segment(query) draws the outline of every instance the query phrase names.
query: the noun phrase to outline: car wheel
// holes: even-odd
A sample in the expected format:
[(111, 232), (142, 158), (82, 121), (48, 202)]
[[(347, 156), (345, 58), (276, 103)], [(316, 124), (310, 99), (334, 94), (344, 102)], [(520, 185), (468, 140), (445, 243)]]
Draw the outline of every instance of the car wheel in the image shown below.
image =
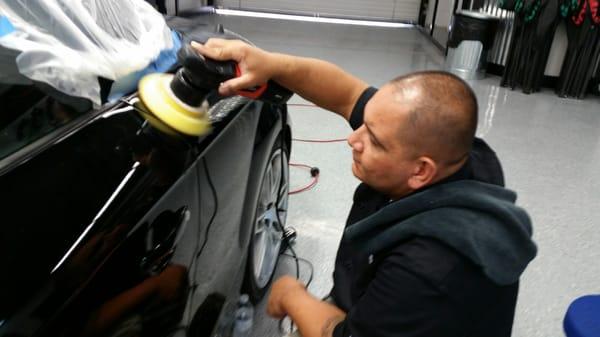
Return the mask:
[(263, 174), (260, 190), (255, 212), (253, 228), (249, 248), (247, 268), (244, 286), (244, 290), (255, 303), (262, 299), (271, 281), (279, 258), (288, 207), (289, 173), (288, 151), (278, 137), (273, 147)]

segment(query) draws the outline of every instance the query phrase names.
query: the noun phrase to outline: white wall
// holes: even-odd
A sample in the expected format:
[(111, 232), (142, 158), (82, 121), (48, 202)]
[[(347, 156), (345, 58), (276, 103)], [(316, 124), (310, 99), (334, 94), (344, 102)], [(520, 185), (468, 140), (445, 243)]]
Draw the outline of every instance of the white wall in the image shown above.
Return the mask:
[[(439, 42), (442, 46), (446, 46), (448, 38), (448, 29), (452, 18), (452, 14), (454, 6), (455, 0), (439, 0), (438, 5), (435, 21), (435, 25), (433, 33), (433, 38)], [(431, 2), (435, 5), (435, 0)]]
[(236, 9), (243, 9), (271, 11), (310, 15), (344, 17), (354, 17), (372, 19), (378, 19), (416, 22), (418, 18), (420, 0), (305, 0), (301, 1), (295, 0), (219, 0), (214, 3), (225, 8)]
[[(179, 11), (183, 10), (197, 8), (201, 6), (205, 6), (206, 4), (206, 0), (179, 0)], [(175, 0), (166, 0), (165, 2), (167, 9), (168, 14), (174, 14), (175, 12)]]

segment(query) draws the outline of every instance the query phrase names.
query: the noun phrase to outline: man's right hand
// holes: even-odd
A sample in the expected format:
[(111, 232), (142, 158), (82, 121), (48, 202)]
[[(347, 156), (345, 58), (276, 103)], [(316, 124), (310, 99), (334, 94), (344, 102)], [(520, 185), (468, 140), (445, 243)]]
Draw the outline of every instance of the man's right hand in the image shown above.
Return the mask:
[(264, 84), (270, 79), (277, 70), (276, 59), (269, 53), (239, 40), (228, 40), (216, 38), (211, 38), (203, 45), (196, 42), (191, 43), (193, 48), (203, 55), (209, 58), (220, 61), (225, 61), (232, 60), (238, 63), (241, 72), (241, 76), (229, 80), (221, 84), (218, 91), (222, 95), (234, 95), (237, 91), (250, 88)]
[(192, 43), (192, 47), (206, 57), (220, 61), (226, 61), (231, 60), (237, 62), (242, 74), (238, 77), (224, 82), (219, 89), (219, 93), (223, 95), (234, 95), (238, 91), (250, 88), (267, 83), (268, 80), (272, 80), (320, 107), (338, 113), (347, 120), (350, 118), (351, 111), (362, 92), (367, 88), (367, 84), (333, 64), (322, 60), (268, 52), (238, 40), (227, 40), (215, 38), (211, 38), (204, 45), (197, 43)]

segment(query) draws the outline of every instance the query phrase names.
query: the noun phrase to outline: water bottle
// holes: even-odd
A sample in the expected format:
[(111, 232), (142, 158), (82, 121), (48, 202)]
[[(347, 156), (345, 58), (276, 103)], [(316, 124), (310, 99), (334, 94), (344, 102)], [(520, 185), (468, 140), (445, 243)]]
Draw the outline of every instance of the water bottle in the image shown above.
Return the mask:
[(235, 313), (235, 319), (233, 327), (233, 332), (232, 337), (249, 337), (251, 333), (253, 324), (253, 315), (254, 313), (252, 304), (250, 303), (248, 295), (242, 294), (239, 299), (238, 304), (238, 308)]

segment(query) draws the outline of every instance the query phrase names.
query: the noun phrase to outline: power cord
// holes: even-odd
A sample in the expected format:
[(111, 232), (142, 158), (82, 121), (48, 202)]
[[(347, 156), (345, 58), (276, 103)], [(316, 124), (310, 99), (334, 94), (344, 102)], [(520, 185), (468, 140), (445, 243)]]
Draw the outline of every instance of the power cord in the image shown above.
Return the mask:
[[(284, 235), (283, 240), (283, 244), (280, 255), (283, 256), (289, 257), (294, 259), (296, 270), (296, 278), (300, 281), (300, 267), (299, 262), (305, 263), (309, 269), (309, 277), (306, 283), (306, 289), (308, 289), (313, 280), (314, 274), (314, 266), (309, 260), (299, 257), (296, 252), (292, 246), (294, 239), (295, 241), (296, 234), (295, 230), (292, 228), (287, 230), (283, 233), (294, 233), (289, 235)], [(281, 334), (287, 334), (283, 326), (286, 317), (279, 320), (278, 327)], [(294, 324), (292, 320), (290, 320), (290, 328), (289, 332), (292, 332), (294, 328)], [(289, 250), (291, 254), (286, 253), (287, 250)]]
[(198, 250), (199, 242), (200, 241), (196, 241), (196, 246), (194, 250), (194, 255), (192, 258), (192, 263), (194, 263), (194, 272), (192, 276), (194, 279), (194, 283), (191, 287), (191, 298), (189, 302), (188, 311), (188, 321), (190, 321), (191, 311), (193, 307), (194, 295), (198, 285), (195, 281), (198, 265), (197, 260), (205, 248), (208, 240), (208, 235), (215, 218), (218, 211), (219, 206), (217, 193), (210, 174), (205, 156), (202, 156), (202, 163), (213, 198), (214, 202), (214, 209), (210, 219), (206, 227), (204, 235), (204, 239), (202, 244)]
[[(275, 211), (278, 221), (279, 228), (283, 234), (282, 239), (283, 245), (280, 254), (294, 259), (296, 268), (296, 278), (300, 280), (300, 262), (305, 263), (309, 268), (309, 278), (306, 284), (307, 289), (313, 280), (314, 268), (311, 262), (304, 258), (298, 257), (292, 245), (296, 237), (296, 231), (292, 228), (284, 229), (279, 212), (282, 211), (278, 208)], [(192, 262), (198, 259), (205, 248), (207, 244), (209, 231), (213, 224), (219, 207), (217, 192), (211, 177), (205, 157), (202, 157), (202, 163), (213, 198), (214, 202), (214, 209), (210, 219), (205, 230), (203, 243), (198, 250), (199, 241), (197, 241)], [(310, 169), (311, 176), (314, 178), (310, 185), (299, 190), (290, 192), (289, 194), (299, 193), (315, 186), (318, 181), (319, 171), (318, 167), (312, 167), (302, 164), (289, 164), (292, 166), (300, 166)], [(281, 201), (284, 178), (284, 166), (285, 164), (283, 155), (280, 155), (282, 175), (279, 184), (276, 206), (279, 207)], [(280, 140), (281, 151), (285, 151), (284, 137), (285, 127), (287, 125), (286, 118), (286, 111), (282, 115), (282, 130)], [(190, 308), (187, 308), (190, 316), (193, 305), (194, 294), (198, 285), (195, 281), (191, 288), (191, 299), (189, 303)], [(194, 263), (194, 278), (197, 273), (198, 263)], [(283, 330), (281, 325), (284, 319), (280, 320), (280, 330)], [(293, 322), (291, 322), (290, 329), (293, 330)], [(291, 255), (286, 253), (287, 250), (291, 251)]]
[(306, 284), (306, 288), (308, 288), (312, 282), (314, 275), (314, 267), (312, 263), (308, 260), (304, 258), (300, 257), (297, 256), (293, 248), (289, 250), (293, 253), (291, 254), (283, 253), (280, 255), (293, 258), (296, 261), (302, 262), (306, 264), (306, 265), (309, 269), (309, 277)]
[[(320, 172), (318, 167), (314, 167), (304, 164), (298, 164), (290, 163), (290, 166), (304, 168), (309, 169), (312, 178), (311, 182), (307, 185), (294, 191), (290, 191), (289, 194), (290, 195), (301, 193), (311, 189), (315, 187), (319, 180), (319, 176)], [(347, 138), (325, 139), (314, 139), (292, 138), (292, 141), (298, 142), (313, 143), (326, 143), (347, 142)], [(318, 106), (313, 104), (297, 103), (288, 103), (287, 106), (295, 107), (318, 108)]]
[(329, 139), (308, 139), (294, 138), (291, 140), (299, 142), (316, 143), (328, 143), (343, 142), (347, 142), (347, 138)]
[(288, 103), (287, 106), (302, 107), (319, 108), (318, 106), (314, 104), (298, 103)]
[(205, 237), (202, 245), (196, 256), (196, 257), (200, 256), (206, 245), (208, 240), (208, 234), (216, 216), (219, 206), (218, 199), (215, 187), (210, 174), (205, 157), (203, 157), (203, 166), (206, 173), (208, 183), (212, 193), (214, 202), (214, 210), (212, 214), (208, 224), (205, 231)]
[[(327, 143), (342, 142), (346, 142), (348, 138), (330, 139), (323, 140), (319, 139), (308, 139), (294, 138), (291, 140), (299, 142), (318, 143)], [(317, 105), (312, 104), (294, 103), (290, 103), (292, 104), (288, 104), (288, 106), (300, 107), (319, 108)]]
[[(291, 227), (288, 227), (283, 230), (282, 244), (280, 248), (279, 254), (283, 256), (288, 249), (294, 249), (290, 246), (294, 243), (297, 233), (295, 229)], [(299, 261), (294, 251), (293, 252), (292, 252), (296, 258), (295, 260), (296, 272), (296, 278), (300, 280), (300, 274)]]
[(288, 194), (291, 195), (300, 193), (311, 189), (317, 185), (319, 179), (320, 171), (318, 167), (308, 166), (310, 165), (295, 163), (289, 163), (290, 166), (294, 167), (298, 167), (308, 169), (312, 178), (311, 182), (307, 185), (303, 187), (289, 192)]
[[(281, 221), (279, 205), (281, 200), (284, 176), (284, 168), (286, 164), (283, 158), (283, 153), (280, 157), (281, 177), (279, 181), (279, 187), (277, 191), (277, 196), (275, 205), (276, 209), (275, 213), (277, 218), (277, 224), (282, 234), (282, 244), (290, 248), (291, 241), (287, 242), (285, 234), (285, 230), (283, 226), (283, 222)], [(285, 151), (285, 147), (284, 138), (287, 122), (287, 111), (283, 111), (281, 115), (281, 130), (279, 139), (280, 141), (280, 147), (282, 152)], [(296, 259), (296, 278), (299, 279), (299, 263)], [(280, 320), (279, 325), (280, 330), (282, 330), (282, 325), (283, 319)], [(291, 328), (293, 328), (293, 321), (291, 324)], [(280, 250), (283, 249), (283, 245)], [(287, 212), (287, 210), (282, 210)], [(289, 178), (289, 172), (288, 175)]]
[[(286, 250), (289, 249), (295, 261), (296, 267), (296, 278), (300, 279), (299, 259), (295, 251), (291, 246), (296, 237), (295, 230), (291, 229), (286, 231), (283, 226), (279, 212), (288, 210), (280, 210), (279, 207), (283, 193), (284, 168), (287, 163), (284, 162), (283, 154), (280, 157), (281, 177), (277, 194), (276, 207), (277, 224), (282, 233), (282, 242), (283, 246), (281, 247), (280, 252), (285, 253)], [(282, 116), (282, 120), (280, 142), (281, 151), (285, 151), (284, 134), (285, 136), (285, 128), (287, 124), (287, 111), (283, 111)], [(279, 321), (279, 328), (283, 333), (283, 329), (282, 327), (284, 318)], [(293, 330), (293, 320), (290, 323), (290, 330)], [(315, 172), (315, 175), (318, 179), (318, 168)], [(310, 281), (312, 281), (312, 267), (311, 272)], [(314, 186), (315, 182), (311, 187)]]

